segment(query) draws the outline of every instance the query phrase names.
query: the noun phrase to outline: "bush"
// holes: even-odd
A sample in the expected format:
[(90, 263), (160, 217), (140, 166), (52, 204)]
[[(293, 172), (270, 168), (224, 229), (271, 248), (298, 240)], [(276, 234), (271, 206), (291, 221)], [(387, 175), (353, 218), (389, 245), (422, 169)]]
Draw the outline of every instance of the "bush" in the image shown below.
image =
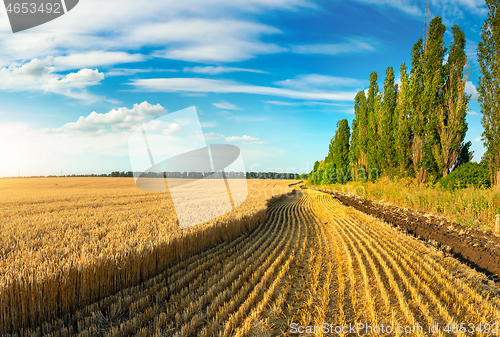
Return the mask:
[(479, 188), (489, 188), (491, 184), (489, 173), (489, 171), (486, 165), (480, 164), (474, 162), (470, 162), (460, 166), (454, 170), (447, 176), (439, 180), (440, 185), (447, 189), (453, 190), (457, 189), (461, 189), (466, 187), (470, 185)]

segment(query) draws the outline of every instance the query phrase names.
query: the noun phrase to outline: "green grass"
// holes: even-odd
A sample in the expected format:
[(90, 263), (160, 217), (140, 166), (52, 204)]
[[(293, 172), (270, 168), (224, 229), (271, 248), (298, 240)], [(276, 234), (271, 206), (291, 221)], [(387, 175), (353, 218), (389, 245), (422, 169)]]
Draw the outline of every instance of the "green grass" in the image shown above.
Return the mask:
[(347, 191), (347, 185), (352, 192), (355, 188), (359, 196), (364, 189), (363, 197), (372, 200), (392, 203), (397, 206), (421, 211), (444, 217), (460, 224), (477, 229), (490, 230), (494, 228), (496, 214), (500, 214), (500, 191), (493, 189), (486, 189), (470, 187), (454, 191), (446, 190), (438, 186), (430, 187), (421, 187), (414, 179), (408, 178), (390, 180), (389, 178), (384, 177), (373, 183), (369, 182), (351, 182), (345, 185), (337, 185), (323, 186), (327, 188)]

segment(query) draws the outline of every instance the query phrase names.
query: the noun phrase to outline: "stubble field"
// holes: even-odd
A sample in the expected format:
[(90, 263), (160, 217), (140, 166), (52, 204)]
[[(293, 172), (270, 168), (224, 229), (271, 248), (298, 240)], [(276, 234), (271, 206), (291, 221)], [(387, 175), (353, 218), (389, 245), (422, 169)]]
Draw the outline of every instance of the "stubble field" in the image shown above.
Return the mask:
[[(379, 336), (385, 334), (376, 329), (391, 327), (392, 332), (384, 335), (433, 336), (491, 336), (499, 333), (500, 301), (497, 290), (484, 276), (437, 250), (372, 217), (345, 206), (329, 194), (305, 190), (292, 192), (287, 197), (277, 198), (267, 207), (269, 197), (250, 198), (240, 207), (253, 214), (263, 208), (267, 213), (252, 226), (229, 212), (227, 221), (205, 226), (224, 230), (199, 231), (188, 244), (194, 245), (201, 240), (206, 246), (190, 254), (186, 251), (176, 256), (176, 262), (152, 268), (149, 274), (136, 271), (155, 260), (141, 259), (131, 266), (123, 265), (125, 280), (130, 273), (139, 274), (132, 286), (119, 283), (105, 295), (97, 293), (98, 298), (73, 309), (58, 308), (38, 321), (32, 329), (20, 330), (20, 325), (12, 327), (21, 335), (82, 336), (243, 336), (247, 335), (266, 336), (293, 335), (303, 333), (346, 336), (363, 335)], [(137, 192), (134, 201), (148, 200), (152, 207), (149, 216), (153, 216), (161, 203), (154, 194)], [(139, 238), (154, 237), (143, 212), (138, 209), (136, 221), (151, 231), (136, 233)], [(102, 273), (89, 281), (89, 289), (116, 279)], [(290, 182), (261, 181), (253, 187), (261, 192), (277, 183), (285, 188)], [(130, 204), (130, 195), (124, 192), (114, 204), (105, 203), (117, 211), (121, 202)], [(78, 210), (71, 209), (69, 201), (67, 218), (78, 224)], [(21, 292), (18, 296), (36, 310), (37, 301)], [(44, 216), (61, 208), (45, 201)], [(7, 206), (2, 206), (2, 219), (7, 219)], [(349, 326), (364, 327), (354, 335)], [(436, 334), (429, 333), (429, 326), (440, 327)], [(34, 210), (19, 225), (38, 214)], [(2, 312), (6, 312), (9, 302), (2, 302)], [(164, 218), (154, 222), (159, 227)], [(232, 228), (235, 235), (226, 235)], [(4, 315), (3, 328), (8, 326)], [(246, 225), (245, 231), (236, 229)], [(218, 239), (210, 241), (210, 234)]]

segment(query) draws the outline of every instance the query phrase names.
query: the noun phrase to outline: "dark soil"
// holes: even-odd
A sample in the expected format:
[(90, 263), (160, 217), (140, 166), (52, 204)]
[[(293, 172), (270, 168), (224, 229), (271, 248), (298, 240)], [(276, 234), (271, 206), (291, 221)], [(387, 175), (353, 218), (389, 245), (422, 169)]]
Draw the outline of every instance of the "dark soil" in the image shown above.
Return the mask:
[(477, 270), (484, 273), (497, 282), (500, 281), (500, 238), (490, 233), (465, 227), (456, 223), (421, 212), (385, 205), (358, 197), (343, 195), (328, 191), (322, 191), (333, 195), (345, 205), (378, 218), (394, 226), (401, 228), (417, 238), (427, 241)]

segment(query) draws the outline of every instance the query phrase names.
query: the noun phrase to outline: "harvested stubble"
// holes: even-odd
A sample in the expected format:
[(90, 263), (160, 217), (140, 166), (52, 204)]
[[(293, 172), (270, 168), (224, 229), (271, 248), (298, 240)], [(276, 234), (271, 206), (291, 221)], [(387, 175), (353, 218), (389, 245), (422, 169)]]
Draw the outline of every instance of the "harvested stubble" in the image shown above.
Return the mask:
[(278, 181), (279, 189), (263, 188), (265, 180), (250, 180), (250, 197), (237, 209), (212, 221), (180, 231), (168, 192), (145, 192), (136, 188), (131, 178), (31, 178), (27, 179), (0, 179), (0, 334), (19, 332), (31, 327), (40, 333), (50, 330), (45, 321), (72, 313), (78, 309), (157, 275), (177, 262), (204, 251), (225, 240), (233, 239), (265, 221), (267, 205), (274, 200), (273, 196), (284, 192), (289, 181)]
[[(70, 335), (89, 336), (93, 335), (116, 336), (237, 336), (256, 335), (260, 336), (293, 335), (289, 324), (297, 323), (303, 326), (319, 327), (325, 322), (341, 325), (364, 323), (373, 326), (423, 326), (422, 332), (412, 331), (411, 336), (428, 336), (428, 325), (440, 324), (442, 337), (448, 335), (443, 329), (448, 323), (499, 323), (500, 303), (492, 288), (483, 284), (482, 276), (451, 258), (443, 257), (439, 252), (375, 219), (342, 205), (330, 195), (312, 192), (305, 194), (297, 191), (294, 198), (284, 198), (268, 208), (268, 220), (249, 233), (219, 244), (171, 267), (162, 273), (134, 287), (130, 287), (83, 308), (77, 312), (46, 323), (39, 331), (39, 335), (65, 336)], [(471, 335), (488, 336), (488, 332), (476, 332)], [(323, 335), (318, 327), (315, 335)], [(25, 331), (25, 336), (36, 332)], [(376, 332), (365, 335), (379, 336)]]

